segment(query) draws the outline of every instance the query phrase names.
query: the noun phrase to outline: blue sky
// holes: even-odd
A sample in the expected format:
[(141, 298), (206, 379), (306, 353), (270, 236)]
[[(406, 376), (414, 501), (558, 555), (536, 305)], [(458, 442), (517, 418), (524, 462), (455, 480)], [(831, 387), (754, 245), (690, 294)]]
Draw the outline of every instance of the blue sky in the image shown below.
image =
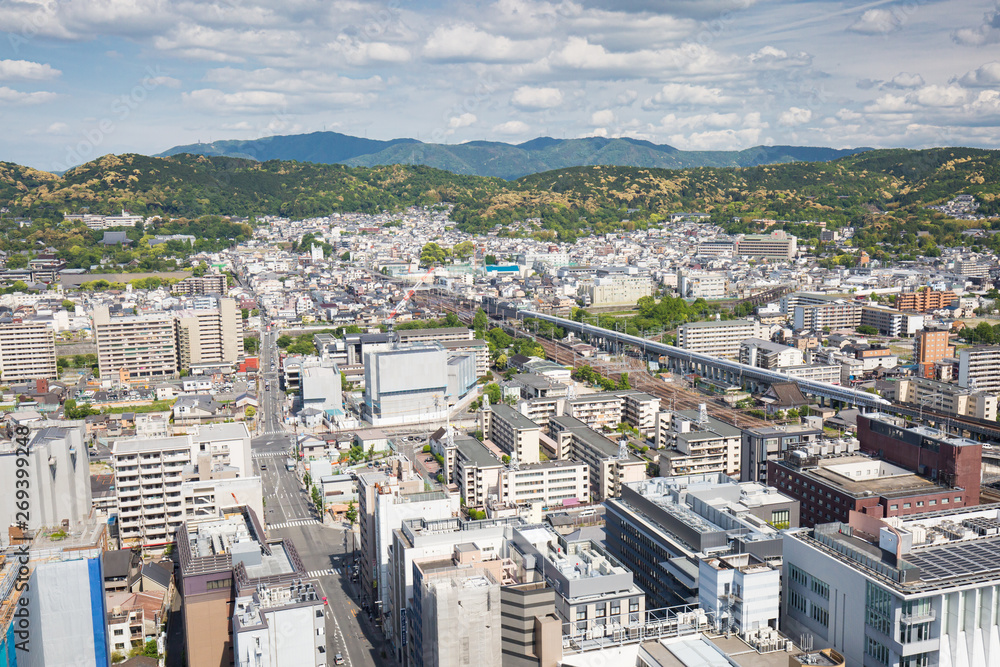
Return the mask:
[(499, 0), (495, 2), (300, 0), (7, 0), (0, 4), (0, 25), (9, 30), (0, 41), (0, 159), (47, 169), (63, 169), (108, 153), (156, 153), (178, 144), (327, 130), (384, 139), (402, 137), (453, 143), (480, 139), (519, 142), (535, 137), (630, 136), (691, 150), (740, 149), (761, 144), (900, 147), (955, 145), (996, 147), (1000, 141), (1000, 5), (994, 0), (875, 2), (779, 0)]

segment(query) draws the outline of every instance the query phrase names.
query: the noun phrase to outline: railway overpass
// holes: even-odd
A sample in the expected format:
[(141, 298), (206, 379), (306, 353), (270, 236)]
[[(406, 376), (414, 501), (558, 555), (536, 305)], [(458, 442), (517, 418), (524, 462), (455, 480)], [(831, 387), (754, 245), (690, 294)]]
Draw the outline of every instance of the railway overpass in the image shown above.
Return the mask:
[(823, 400), (840, 402), (845, 405), (886, 410), (892, 407), (892, 402), (867, 392), (817, 381), (795, 378), (781, 372), (768, 370), (688, 350), (588, 324), (527, 310), (518, 311), (518, 319), (532, 318), (551, 323), (578, 335), (619, 345), (642, 349), (646, 355), (670, 358), (670, 369), (682, 373), (697, 373), (705, 377), (742, 386), (749, 384), (769, 385), (776, 382), (795, 382), (803, 393), (815, 396)]

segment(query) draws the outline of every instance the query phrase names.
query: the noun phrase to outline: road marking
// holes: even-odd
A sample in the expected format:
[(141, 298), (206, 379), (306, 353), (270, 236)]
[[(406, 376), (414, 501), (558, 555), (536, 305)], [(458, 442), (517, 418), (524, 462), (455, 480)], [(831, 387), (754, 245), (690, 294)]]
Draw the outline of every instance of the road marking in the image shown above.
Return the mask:
[(331, 568), (332, 569), (318, 570), (307, 572), (307, 576), (315, 578), (326, 576), (332, 576), (337, 573), (335, 569)]
[(273, 458), (278, 457), (287, 456), (287, 454), (283, 452), (254, 452), (251, 457), (255, 459), (268, 458)]
[(312, 519), (302, 519), (298, 520), (293, 520), (276, 524), (271, 524), (267, 526), (270, 529), (278, 529), (296, 526), (311, 525), (322, 525), (318, 520)]

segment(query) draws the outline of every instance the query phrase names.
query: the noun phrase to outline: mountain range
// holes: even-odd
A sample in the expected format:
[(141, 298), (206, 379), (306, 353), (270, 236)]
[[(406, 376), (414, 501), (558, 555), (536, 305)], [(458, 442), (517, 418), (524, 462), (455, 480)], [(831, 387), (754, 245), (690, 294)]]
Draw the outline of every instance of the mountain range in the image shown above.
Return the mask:
[(450, 144), (425, 143), (414, 139), (377, 140), (355, 137), (335, 132), (316, 132), (308, 134), (275, 136), (252, 140), (228, 140), (172, 147), (155, 157), (167, 157), (180, 154), (245, 158), (260, 161), (278, 160), (367, 167), (386, 165), (424, 165), (458, 174), (497, 177), (510, 180), (532, 174), (571, 167), (601, 165), (676, 169), (696, 167), (746, 167), (794, 162), (824, 162), (870, 150), (866, 148), (846, 149), (792, 146), (758, 146), (738, 151), (684, 151), (670, 146), (637, 139), (592, 137), (575, 139), (558, 139), (542, 137), (518, 144), (484, 141)]

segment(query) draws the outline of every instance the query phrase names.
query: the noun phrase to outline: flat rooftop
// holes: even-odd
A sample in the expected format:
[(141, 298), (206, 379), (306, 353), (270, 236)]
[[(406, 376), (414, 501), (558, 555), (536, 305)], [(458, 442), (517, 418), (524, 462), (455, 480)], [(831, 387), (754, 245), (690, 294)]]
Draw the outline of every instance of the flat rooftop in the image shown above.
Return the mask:
[[(922, 495), (938, 492), (945, 492), (951, 489), (900, 467), (859, 455), (819, 458), (816, 467), (799, 467), (798, 472), (806, 477), (810, 477), (857, 497), (869, 495), (882, 496)], [(871, 474), (877, 468), (878, 474)]]
[(541, 427), (533, 421), (527, 417), (511, 407), (503, 404), (495, 405), (491, 404), (490, 409), (495, 416), (510, 424), (514, 428), (523, 430), (526, 429), (540, 429)]

